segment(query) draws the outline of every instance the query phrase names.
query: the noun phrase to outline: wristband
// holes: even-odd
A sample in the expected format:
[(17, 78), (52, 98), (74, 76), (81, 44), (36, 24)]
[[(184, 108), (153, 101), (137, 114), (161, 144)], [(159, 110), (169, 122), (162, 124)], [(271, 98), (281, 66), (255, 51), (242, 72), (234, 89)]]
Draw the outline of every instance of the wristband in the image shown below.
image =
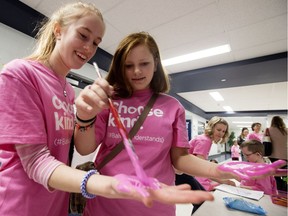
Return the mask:
[(95, 169), (88, 171), (85, 175), (81, 183), (80, 188), (82, 196), (89, 199), (92, 199), (96, 197), (96, 195), (88, 193), (86, 188), (88, 179), (94, 174), (98, 173), (97, 170), (93, 170)]
[(84, 123), (88, 123), (96, 119), (96, 116), (93, 117), (93, 118), (86, 120), (84, 120), (78, 117), (77, 112), (76, 114), (76, 118), (79, 122)]
[(76, 121), (75, 126), (79, 131), (84, 132), (88, 130), (90, 127), (91, 129), (94, 124), (96, 120), (96, 117), (89, 125), (83, 126), (79, 125)]

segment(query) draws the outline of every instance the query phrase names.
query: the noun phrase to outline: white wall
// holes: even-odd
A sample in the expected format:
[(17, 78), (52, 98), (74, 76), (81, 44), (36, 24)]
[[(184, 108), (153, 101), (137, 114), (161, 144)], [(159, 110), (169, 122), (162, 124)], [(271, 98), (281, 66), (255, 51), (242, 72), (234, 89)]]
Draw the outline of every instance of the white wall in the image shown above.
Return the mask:
[(7, 26), (1, 23), (0, 24), (0, 64), (1, 68), (6, 63), (16, 58), (21, 58), (26, 56), (30, 54), (34, 43), (34, 39), (26, 35)]
[[(2, 23), (0, 23), (0, 68), (1, 68), (7, 63), (12, 60), (16, 58), (22, 58), (27, 56), (31, 54), (33, 48), (35, 43), (35, 39), (12, 28), (7, 26)], [(90, 79), (96, 79), (97, 75), (93, 66), (92, 65), (87, 63), (81, 69), (77, 70), (73, 70), (73, 73), (74, 72)], [(107, 72), (101, 69), (100, 70), (100, 71), (103, 77), (105, 77), (107, 73)]]
[(185, 112), (186, 118), (186, 119), (190, 119), (192, 123), (191, 134), (191, 138), (193, 139), (197, 134), (198, 136), (198, 121), (206, 123), (206, 119), (195, 114), (191, 112), (186, 110)]

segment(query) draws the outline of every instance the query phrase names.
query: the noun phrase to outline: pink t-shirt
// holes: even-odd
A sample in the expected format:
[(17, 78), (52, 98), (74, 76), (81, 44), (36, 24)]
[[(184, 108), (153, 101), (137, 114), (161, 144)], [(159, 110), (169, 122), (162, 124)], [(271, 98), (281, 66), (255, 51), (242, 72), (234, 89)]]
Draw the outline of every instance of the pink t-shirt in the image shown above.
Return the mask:
[(259, 133), (251, 132), (253, 133), (248, 134), (246, 138), (246, 141), (251, 140), (257, 140), (261, 142), (262, 142), (263, 136), (263, 134)]
[(196, 136), (194, 139), (193, 139), (189, 141), (190, 149), (189, 148), (189, 153), (195, 155), (202, 155), (206, 161), (208, 158), (212, 143), (212, 141), (210, 137), (204, 134)]
[[(189, 141), (190, 146), (189, 153), (195, 155), (202, 155), (206, 161), (207, 160), (208, 160), (209, 153), (212, 145), (212, 141), (210, 137), (204, 134), (202, 134), (195, 137), (195, 138)], [(216, 183), (214, 186), (214, 182), (211, 180), (207, 178), (203, 177), (195, 177), (196, 180), (208, 191), (213, 190), (215, 185), (217, 185)]]
[(240, 185), (252, 187), (253, 190), (264, 191), (265, 194), (269, 195), (276, 194), (277, 192), (277, 187), (275, 178), (273, 176), (269, 176), (261, 179), (252, 180), (254, 179), (246, 180), (242, 180), (240, 183)]
[(233, 145), (231, 148), (231, 157), (235, 158), (239, 158), (240, 157), (240, 153), (238, 152), (240, 152), (240, 148), (239, 145)]
[[(142, 126), (132, 140), (140, 162), (148, 176), (154, 177), (168, 185), (175, 185), (175, 173), (171, 162), (170, 151), (172, 147), (176, 147), (189, 148), (185, 119), (185, 111), (181, 104), (175, 99), (170, 96), (164, 94), (160, 94)], [(129, 215), (146, 216), (175, 216), (175, 206), (171, 205), (166, 205), (155, 202), (152, 208), (145, 207), (142, 203), (130, 200), (108, 199), (99, 196), (92, 200), (88, 200), (84, 215), (110, 215), (125, 216)], [(97, 142), (102, 144), (96, 160), (96, 164), (100, 162), (107, 153), (117, 144), (122, 140), (115, 125), (113, 117), (109, 110), (105, 110), (97, 116), (96, 127), (96, 138)], [(141, 113), (153, 93), (149, 90), (135, 92), (131, 98), (127, 99), (114, 100), (114, 104), (118, 111), (127, 130), (130, 131), (134, 124), (137, 118)], [(113, 176), (122, 173), (129, 175), (136, 175), (131, 162), (125, 149), (120, 153), (101, 170), (102, 174)]]
[(44, 186), (39, 184), (28, 178), (15, 149), (15, 144), (47, 144), (52, 156), (63, 163), (67, 164), (68, 160), (68, 153), (74, 125), (74, 118), (73, 103), (75, 94), (70, 84), (66, 84), (67, 97), (64, 97), (62, 85), (65, 81), (64, 79), (60, 80), (51, 70), (41, 64), (34, 61), (29, 61), (17, 59), (5, 65), (0, 76), (0, 111), (1, 115), (0, 122), (0, 209), (1, 215), (17, 216), (22, 215), (36, 216), (67, 215), (69, 194), (64, 192), (58, 191), (49, 192)]

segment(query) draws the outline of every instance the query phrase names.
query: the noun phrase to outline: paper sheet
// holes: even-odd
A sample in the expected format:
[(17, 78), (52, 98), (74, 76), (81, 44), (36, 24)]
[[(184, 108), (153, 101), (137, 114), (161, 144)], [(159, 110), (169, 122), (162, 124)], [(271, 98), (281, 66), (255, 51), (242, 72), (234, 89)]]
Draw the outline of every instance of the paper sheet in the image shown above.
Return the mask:
[(264, 192), (263, 191), (259, 191), (251, 190), (243, 188), (233, 186), (224, 184), (222, 184), (217, 186), (214, 188), (228, 193), (229, 193), (243, 197), (248, 198), (255, 200), (259, 200), (264, 196)]

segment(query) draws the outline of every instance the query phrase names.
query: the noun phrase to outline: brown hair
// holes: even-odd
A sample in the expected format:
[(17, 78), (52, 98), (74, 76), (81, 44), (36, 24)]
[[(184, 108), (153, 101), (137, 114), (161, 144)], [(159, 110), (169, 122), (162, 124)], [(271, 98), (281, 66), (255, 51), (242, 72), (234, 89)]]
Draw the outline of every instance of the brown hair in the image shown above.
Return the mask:
[(114, 55), (112, 61), (106, 80), (114, 87), (116, 94), (114, 95), (125, 98), (129, 97), (133, 94), (133, 90), (127, 79), (125, 75), (125, 61), (130, 51), (134, 48), (140, 45), (145, 45), (150, 51), (153, 56), (156, 67), (157, 67), (150, 84), (150, 88), (153, 92), (158, 93), (167, 93), (170, 89), (170, 84), (168, 75), (165, 71), (164, 67), (162, 65), (158, 46), (152, 36), (145, 32), (141, 32), (137, 33), (133, 33), (129, 35), (122, 40), (118, 46)]
[(260, 125), (261, 127), (261, 123), (255, 122), (257, 123), (253, 123), (251, 126), (252, 131), (254, 131), (254, 127), (257, 125)]
[(260, 141), (256, 140), (250, 140), (243, 142), (240, 146), (241, 149), (245, 147), (247, 147), (248, 151), (255, 153), (260, 153), (263, 157), (264, 153), (264, 146)]
[(287, 135), (286, 125), (285, 124), (283, 120), (280, 116), (274, 116), (271, 121), (271, 127), (275, 127), (278, 128), (283, 135)]

